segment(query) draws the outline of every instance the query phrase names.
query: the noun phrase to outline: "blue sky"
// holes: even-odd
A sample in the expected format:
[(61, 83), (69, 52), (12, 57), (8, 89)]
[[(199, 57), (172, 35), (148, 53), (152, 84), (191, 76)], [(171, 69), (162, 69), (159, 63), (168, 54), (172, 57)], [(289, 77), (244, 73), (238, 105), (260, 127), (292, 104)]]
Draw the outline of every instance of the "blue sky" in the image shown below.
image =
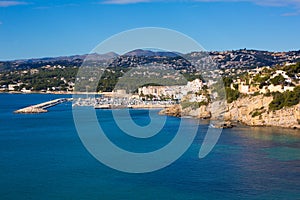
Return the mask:
[(92, 0), (80, 1), (56, 0), (0, 1), (0, 60), (82, 54), (88, 53), (102, 41), (111, 36), (125, 30), (142, 27), (161, 27), (173, 29), (181, 32), (193, 38), (208, 50), (227, 50), (244, 48), (277, 51), (300, 50), (300, 0), (209, 0), (106, 0), (102, 1)]

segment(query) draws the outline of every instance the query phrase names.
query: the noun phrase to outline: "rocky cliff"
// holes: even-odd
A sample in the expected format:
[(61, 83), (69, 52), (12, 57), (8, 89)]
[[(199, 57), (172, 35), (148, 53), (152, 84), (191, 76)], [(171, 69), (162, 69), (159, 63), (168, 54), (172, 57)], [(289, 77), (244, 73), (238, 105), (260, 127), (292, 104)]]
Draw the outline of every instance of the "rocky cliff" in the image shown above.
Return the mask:
[(268, 97), (261, 95), (257, 96), (252, 96), (241, 98), (229, 104), (223, 104), (219, 102), (215, 102), (207, 106), (202, 106), (197, 109), (188, 108), (182, 109), (180, 105), (176, 105), (161, 111), (160, 114), (163, 114), (175, 116), (190, 116), (198, 118), (210, 118), (214, 120), (218, 118), (222, 118), (226, 121), (236, 121), (247, 125), (254, 126), (275, 126), (289, 128), (295, 128), (300, 129), (300, 104), (291, 107), (287, 107), (280, 110), (272, 111), (269, 109), (269, 105), (273, 98), (274, 97)]
[(208, 110), (207, 106), (204, 106), (204, 105), (199, 108), (195, 109), (193, 109), (190, 107), (189, 107), (182, 109), (181, 105), (178, 104), (164, 109), (159, 112), (159, 114), (164, 115), (174, 116), (176, 117), (189, 116), (197, 118), (206, 119), (211, 118), (211, 112), (209, 111)]
[(247, 125), (256, 126), (274, 126), (290, 128), (300, 128), (300, 104), (291, 107), (287, 107), (279, 110), (273, 111), (270, 110), (269, 107), (270, 102), (273, 100), (273, 97), (267, 97), (261, 95), (249, 97), (239, 99), (231, 104), (227, 105), (227, 111), (224, 116), (224, 120), (235, 120), (243, 123)]

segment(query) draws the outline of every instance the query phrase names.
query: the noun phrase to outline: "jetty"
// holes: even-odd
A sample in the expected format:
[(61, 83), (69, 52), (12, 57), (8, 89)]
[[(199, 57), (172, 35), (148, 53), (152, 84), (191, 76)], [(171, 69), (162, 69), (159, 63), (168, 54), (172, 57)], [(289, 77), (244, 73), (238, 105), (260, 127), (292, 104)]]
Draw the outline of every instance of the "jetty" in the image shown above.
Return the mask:
[(72, 98), (61, 98), (53, 100), (38, 104), (29, 106), (18, 110), (14, 111), (14, 113), (44, 113), (49, 111), (46, 109), (57, 105), (68, 101), (72, 101), (74, 99)]

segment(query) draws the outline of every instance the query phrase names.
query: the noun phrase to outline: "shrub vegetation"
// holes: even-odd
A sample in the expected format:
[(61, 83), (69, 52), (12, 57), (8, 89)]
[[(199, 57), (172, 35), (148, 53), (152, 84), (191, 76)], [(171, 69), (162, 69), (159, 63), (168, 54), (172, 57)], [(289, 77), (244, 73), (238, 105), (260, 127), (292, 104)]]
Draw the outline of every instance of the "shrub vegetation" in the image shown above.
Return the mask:
[(273, 93), (273, 100), (269, 105), (269, 109), (272, 110), (278, 110), (283, 108), (284, 107), (290, 107), (299, 103), (300, 101), (300, 86), (296, 86), (293, 91), (287, 91), (282, 93), (276, 92), (277, 93)]

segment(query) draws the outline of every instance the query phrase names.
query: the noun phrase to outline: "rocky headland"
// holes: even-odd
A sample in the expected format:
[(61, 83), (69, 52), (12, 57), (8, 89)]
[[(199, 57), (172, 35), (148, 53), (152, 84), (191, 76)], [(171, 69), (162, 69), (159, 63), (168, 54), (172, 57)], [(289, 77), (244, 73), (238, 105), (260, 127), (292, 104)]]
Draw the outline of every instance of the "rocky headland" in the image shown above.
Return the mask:
[(160, 111), (160, 114), (174, 116), (178, 117), (189, 116), (201, 119), (224, 120), (225, 127), (231, 127), (229, 124), (232, 122), (238, 122), (246, 125), (253, 126), (272, 126), (297, 129), (300, 129), (300, 104), (295, 105), (291, 107), (286, 107), (279, 110), (270, 110), (269, 107), (270, 102), (272, 102), (273, 98), (272, 96), (266, 97), (268, 96), (259, 95), (257, 96), (249, 96), (237, 99), (237, 100), (231, 103), (227, 103), (215, 102), (213, 104), (203, 105), (196, 109), (189, 107), (182, 109), (182, 105), (175, 105)]

